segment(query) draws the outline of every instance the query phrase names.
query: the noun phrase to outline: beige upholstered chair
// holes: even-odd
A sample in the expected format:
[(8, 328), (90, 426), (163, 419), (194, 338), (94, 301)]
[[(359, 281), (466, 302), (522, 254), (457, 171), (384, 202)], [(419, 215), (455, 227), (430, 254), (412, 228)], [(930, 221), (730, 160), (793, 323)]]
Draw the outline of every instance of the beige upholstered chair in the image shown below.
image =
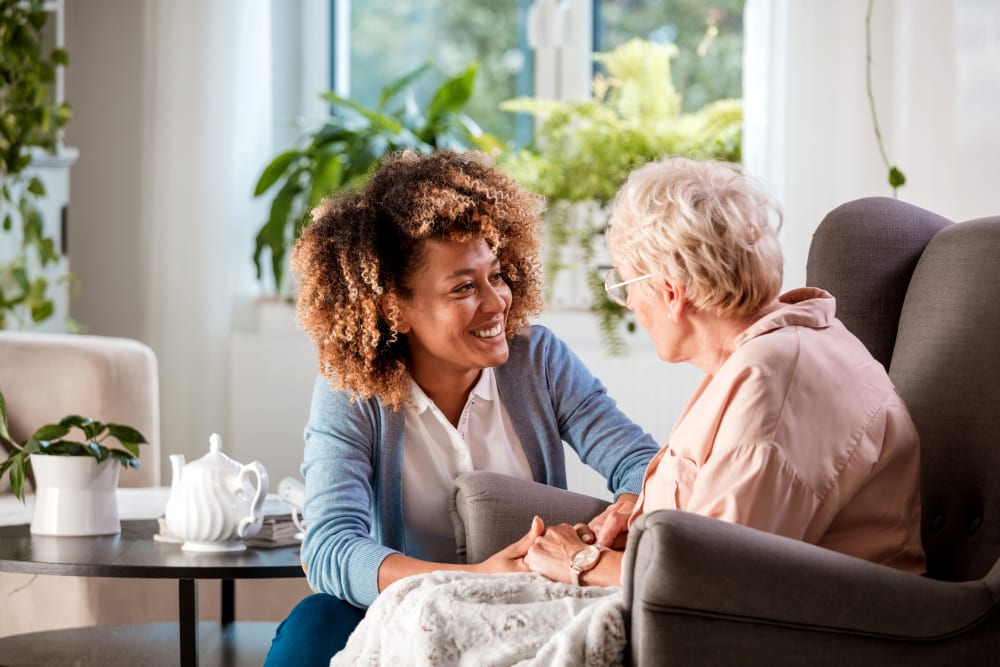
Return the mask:
[(113, 337), (0, 332), (0, 387), (7, 401), (11, 434), (19, 442), (25, 440), (32, 431), (43, 424), (57, 421), (66, 415), (78, 414), (105, 421), (128, 424), (140, 430), (149, 440), (149, 444), (141, 448), (140, 469), (121, 470), (120, 485), (124, 487), (158, 486), (160, 482), (159, 407), (157, 361), (152, 349), (137, 341)]
[[(140, 469), (121, 471), (120, 486), (155, 486), (160, 484), (159, 410), (157, 360), (151, 349), (138, 341), (108, 337), (55, 334), (0, 332), (0, 387), (6, 399), (12, 438), (22, 443), (35, 428), (73, 414), (135, 426), (150, 442), (141, 448)], [(117, 622), (123, 616), (143, 613), (156, 601), (138, 593), (138, 589), (113, 580), (0, 573), (0, 636), (63, 627)], [(9, 495), (1, 502), (16, 502)]]

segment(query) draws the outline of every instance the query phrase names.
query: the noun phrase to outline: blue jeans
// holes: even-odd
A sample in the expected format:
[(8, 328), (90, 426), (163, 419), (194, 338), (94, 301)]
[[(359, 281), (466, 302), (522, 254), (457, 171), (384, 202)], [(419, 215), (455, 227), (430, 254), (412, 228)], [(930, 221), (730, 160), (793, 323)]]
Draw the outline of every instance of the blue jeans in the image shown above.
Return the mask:
[(366, 610), (357, 608), (338, 598), (328, 594), (319, 593), (306, 597), (295, 606), (289, 615), (278, 627), (263, 667), (327, 667), (332, 657), (345, 646), (349, 636), (364, 617)]

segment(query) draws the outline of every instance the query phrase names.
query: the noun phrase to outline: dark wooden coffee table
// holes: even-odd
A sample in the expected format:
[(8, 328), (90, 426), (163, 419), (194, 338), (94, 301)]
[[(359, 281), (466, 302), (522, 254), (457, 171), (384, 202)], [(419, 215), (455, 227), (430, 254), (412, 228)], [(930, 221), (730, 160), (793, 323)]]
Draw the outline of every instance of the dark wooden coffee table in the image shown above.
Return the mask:
[[(235, 579), (246, 579), (303, 577), (298, 548), (252, 549), (238, 553), (193, 553), (182, 551), (179, 544), (162, 543), (152, 540), (159, 528), (156, 520), (122, 521), (122, 531), (118, 535), (94, 537), (56, 537), (32, 535), (28, 525), (0, 526), (0, 571), (52, 575), (69, 575), (89, 577), (119, 577), (179, 580), (179, 623), (126, 626), (108, 626), (43, 632), (0, 639), (0, 664), (44, 664), (44, 652), (54, 657), (77, 645), (82, 647), (103, 639), (136, 645), (134, 649), (126, 649), (126, 653), (139, 658), (131, 664), (143, 664), (139, 653), (144, 641), (161, 646), (173, 626), (179, 637), (180, 663), (184, 667), (197, 665), (199, 658), (199, 631), (196, 581), (201, 578), (222, 580), (221, 622), (217, 630), (206, 628), (205, 644), (211, 644), (211, 656), (220, 656), (221, 664), (240, 664), (238, 643), (249, 635), (250, 628), (235, 622)], [(273, 632), (273, 625), (257, 623), (257, 632)], [(22, 649), (34, 647), (32, 656), (22, 655)]]

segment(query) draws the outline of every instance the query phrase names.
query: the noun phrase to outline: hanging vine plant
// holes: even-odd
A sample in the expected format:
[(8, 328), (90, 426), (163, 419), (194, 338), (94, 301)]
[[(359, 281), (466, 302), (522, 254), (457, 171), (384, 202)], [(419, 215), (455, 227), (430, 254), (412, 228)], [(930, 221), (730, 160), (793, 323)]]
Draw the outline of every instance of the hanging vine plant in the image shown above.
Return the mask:
[(873, 93), (872, 78), (872, 69), (873, 63), (871, 41), (871, 17), (874, 4), (874, 0), (869, 0), (866, 15), (865, 27), (866, 31), (866, 89), (876, 142), (883, 162), (888, 173), (888, 181), (894, 198), (898, 198), (898, 188), (906, 184), (906, 177), (899, 168), (889, 160), (883, 141), (879, 125)]
[(0, 216), (2, 220), (0, 239), (9, 250), (0, 259), (0, 329), (30, 323), (37, 324), (51, 317), (54, 311), (54, 303), (48, 295), (49, 281), (43, 270), (59, 260), (59, 252), (53, 239), (46, 234), (38, 202), (46, 194), (44, 182), (27, 172), (34, 154), (40, 151), (56, 154), (62, 130), (71, 117), (70, 105), (53, 101), (50, 89), (56, 78), (56, 69), (69, 63), (67, 53), (61, 47), (44, 51), (42, 33), (49, 16), (43, 0), (0, 3), (0, 185)]

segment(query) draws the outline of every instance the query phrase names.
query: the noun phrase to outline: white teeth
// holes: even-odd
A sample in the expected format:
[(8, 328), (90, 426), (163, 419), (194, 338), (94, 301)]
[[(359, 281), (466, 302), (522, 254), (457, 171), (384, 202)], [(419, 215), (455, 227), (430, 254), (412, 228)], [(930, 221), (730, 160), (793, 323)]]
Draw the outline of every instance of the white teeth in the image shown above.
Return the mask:
[(503, 331), (503, 327), (502, 323), (499, 323), (492, 328), (483, 330), (470, 332), (475, 336), (483, 338), (487, 338), (497, 336)]

